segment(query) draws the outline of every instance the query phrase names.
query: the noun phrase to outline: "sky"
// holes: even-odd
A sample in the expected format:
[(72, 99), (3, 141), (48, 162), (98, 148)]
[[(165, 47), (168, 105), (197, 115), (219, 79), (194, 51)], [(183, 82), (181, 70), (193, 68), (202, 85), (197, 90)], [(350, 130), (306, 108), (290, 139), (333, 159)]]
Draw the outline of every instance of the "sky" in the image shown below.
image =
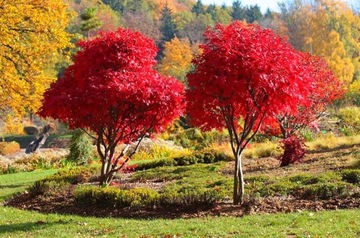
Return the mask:
[[(259, 7), (260, 6), (261, 11), (264, 12), (269, 8), (274, 11), (278, 10), (278, 6), (277, 4), (278, 0), (240, 0), (242, 6), (251, 5), (255, 5), (256, 3)], [(202, 3), (205, 4), (209, 4), (214, 3), (218, 5), (222, 5), (224, 3), (229, 6), (231, 6), (234, 0), (202, 0)]]
[[(273, 11), (279, 11), (278, 4), (276, 3), (281, 2), (287, 1), (285, 0), (240, 0), (241, 4), (244, 6), (249, 5), (253, 5), (257, 4), (260, 8), (263, 13), (265, 13), (267, 9), (268, 8), (269, 8)], [(231, 6), (234, 0), (202, 0), (202, 3), (205, 4), (209, 4), (214, 3), (217, 5), (221, 5), (224, 3), (229, 6)], [(354, 3), (359, 0), (346, 0), (346, 2)]]

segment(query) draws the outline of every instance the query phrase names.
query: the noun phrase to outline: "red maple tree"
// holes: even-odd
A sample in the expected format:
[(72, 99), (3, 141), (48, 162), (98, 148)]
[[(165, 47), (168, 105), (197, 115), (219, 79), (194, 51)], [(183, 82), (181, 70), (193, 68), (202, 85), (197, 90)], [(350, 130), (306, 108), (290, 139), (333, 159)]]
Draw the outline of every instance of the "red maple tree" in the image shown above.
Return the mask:
[(284, 110), (276, 116), (277, 122), (276, 122), (280, 132), (281, 141), (284, 151), (283, 155), (279, 158), (281, 162), (281, 166), (286, 166), (290, 164), (301, 160), (305, 154), (304, 142), (302, 138), (296, 134), (299, 130), (307, 127), (318, 120), (323, 114), (329, 104), (343, 95), (345, 91), (343, 83), (337, 79), (325, 61), (318, 57), (316, 57), (306, 53), (303, 56), (303, 64), (307, 66), (308, 73), (312, 79), (310, 91), (308, 97), (304, 100), (298, 102), (298, 111), (288, 111)]
[[(74, 57), (74, 64), (66, 69), (64, 76), (51, 85), (44, 95), (43, 105), (39, 112), (41, 116), (54, 118), (67, 123), (72, 128), (81, 128), (87, 131), (96, 139), (96, 147), (102, 163), (100, 185), (106, 185), (110, 183), (115, 173), (121, 169), (136, 151), (141, 141), (147, 134), (161, 131), (170, 123), (181, 114), (184, 108), (184, 86), (174, 78), (159, 75), (154, 69), (157, 49), (152, 41), (141, 34), (120, 28), (114, 32), (103, 33), (99, 37), (78, 43), (81, 49)], [(120, 143), (126, 145), (120, 153), (115, 150)], [(135, 149), (129, 150), (131, 142), (136, 142)]]
[(241, 156), (246, 146), (262, 126), (273, 123), (281, 111), (295, 112), (299, 101), (303, 101), (307, 97), (311, 83), (311, 78), (307, 71), (306, 65), (302, 64), (302, 55), (270, 30), (262, 29), (258, 26), (235, 21), (228, 26), (218, 25), (206, 31), (205, 36), (205, 44), (201, 45), (202, 53), (194, 61), (195, 71), (188, 75), (189, 88), (187, 92), (188, 110), (192, 123), (204, 129), (217, 128), (227, 128), (230, 136), (230, 143), (235, 159), (233, 203), (238, 204), (242, 202), (244, 191), (244, 181)]

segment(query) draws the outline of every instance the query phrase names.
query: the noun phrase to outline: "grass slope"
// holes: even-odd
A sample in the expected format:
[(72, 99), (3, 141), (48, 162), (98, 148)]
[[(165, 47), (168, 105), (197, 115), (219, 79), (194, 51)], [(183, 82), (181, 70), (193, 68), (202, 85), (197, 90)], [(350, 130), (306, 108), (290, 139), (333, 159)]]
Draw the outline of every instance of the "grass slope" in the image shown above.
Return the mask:
[(0, 175), (0, 202), (5, 200), (13, 195), (13, 194), (24, 191), (27, 187), (31, 186), (34, 182), (43, 178), (50, 175), (54, 174), (57, 170), (37, 170), (39, 171), (26, 172), (10, 174), (6, 174)]
[(55, 233), (57, 237), (333, 237), (351, 238), (360, 236), (360, 210), (348, 210), (330, 211), (314, 213), (309, 212), (271, 215), (255, 215), (242, 217), (238, 218), (234, 217), (212, 217), (189, 219), (177, 219), (169, 220), (159, 219), (147, 220), (125, 219), (103, 218), (95, 218), (50, 214), (40, 214), (35, 212), (23, 211), (7, 207), (0, 207), (0, 237), (53, 237)]

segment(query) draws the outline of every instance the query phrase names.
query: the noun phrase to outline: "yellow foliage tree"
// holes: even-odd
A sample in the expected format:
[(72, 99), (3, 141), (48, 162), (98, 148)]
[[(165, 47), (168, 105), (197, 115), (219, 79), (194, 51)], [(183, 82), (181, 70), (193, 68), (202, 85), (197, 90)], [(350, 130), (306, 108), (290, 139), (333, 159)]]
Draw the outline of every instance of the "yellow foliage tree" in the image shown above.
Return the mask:
[(349, 83), (360, 77), (360, 22), (360, 16), (355, 14), (343, 1), (333, 0), (316, 0), (309, 2), (295, 1), (287, 6), (283, 3), (281, 6), (282, 12), (281, 18), (285, 23), (287, 27), (290, 41), (297, 49), (308, 52), (324, 58), (330, 66), (336, 76), (344, 82)]
[(169, 42), (166, 42), (164, 46), (164, 56), (160, 63), (158, 64), (158, 68), (159, 72), (165, 75), (174, 76), (180, 81), (184, 83), (186, 82), (186, 76), (187, 72), (191, 69), (191, 62), (193, 57), (193, 53), (190, 44), (188, 40), (180, 40), (176, 37)]
[(354, 79), (354, 73), (359, 70), (359, 59), (360, 45), (357, 40), (359, 36), (356, 29), (360, 29), (360, 23), (357, 16), (355, 15), (347, 5), (340, 1), (330, 0), (316, 0), (310, 18), (310, 30), (307, 36), (307, 47), (312, 54), (324, 57), (337, 77), (344, 82), (349, 83)]
[(70, 36), (65, 30), (72, 15), (67, 5), (64, 4), (62, 0), (1, 0), (0, 4), (0, 109), (3, 111), (11, 110), (16, 113), (21, 115), (27, 110), (35, 112), (40, 105), (43, 92), (56, 78), (53, 69), (56, 62), (63, 54), (65, 49), (70, 47)]

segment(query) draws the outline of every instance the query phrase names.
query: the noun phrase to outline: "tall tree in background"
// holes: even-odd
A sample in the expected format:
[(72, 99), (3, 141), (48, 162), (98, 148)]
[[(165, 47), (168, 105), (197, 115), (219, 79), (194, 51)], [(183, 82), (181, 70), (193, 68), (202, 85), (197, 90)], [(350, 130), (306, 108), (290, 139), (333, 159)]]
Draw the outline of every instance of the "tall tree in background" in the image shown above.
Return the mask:
[(358, 39), (360, 38), (360, 20), (359, 16), (355, 15), (347, 5), (341, 1), (331, 0), (316, 0), (309, 2), (296, 1), (286, 4), (281, 4), (282, 20), (286, 23), (288, 30), (290, 42), (298, 49), (324, 58), (339, 79), (348, 83), (356, 79), (360, 73), (360, 64), (359, 60), (360, 52), (360, 44)]
[(195, 4), (193, 6), (191, 10), (191, 12), (195, 14), (197, 16), (201, 15), (199, 14), (204, 14), (205, 12), (205, 8), (202, 2), (200, 1), (202, 0), (197, 0)]
[(45, 90), (55, 79), (56, 72), (52, 70), (55, 64), (64, 53), (67, 48), (71, 47), (70, 40), (70, 36), (65, 30), (72, 16), (68, 7), (62, 0), (44, 0), (40, 1), (28, 0), (2, 0), (0, 3), (0, 20), (1, 24), (0, 37), (0, 109), (5, 110), (10, 109), (17, 113), (22, 114), (27, 110), (32, 111), (36, 111), (41, 104), (41, 99)]
[(102, 24), (102, 22), (97, 18), (96, 13), (96, 9), (94, 8), (86, 8), (84, 12), (81, 15), (82, 22), (80, 26), (80, 28), (85, 34), (88, 38), (91, 36), (90, 33), (91, 30), (99, 28)]
[(206, 39), (205, 44), (201, 45), (202, 52), (194, 61), (195, 71), (188, 75), (189, 88), (187, 92), (188, 111), (193, 124), (205, 129), (214, 128), (218, 129), (227, 128), (230, 138), (230, 143), (235, 160), (234, 173), (234, 184), (233, 201), (235, 205), (242, 202), (244, 191), (244, 180), (242, 168), (242, 154), (246, 146), (260, 128), (276, 120), (275, 116), (285, 109), (294, 112), (298, 110), (297, 105), (307, 97), (312, 79), (308, 73), (308, 69), (302, 62), (302, 55), (270, 30), (264, 30), (255, 25), (249, 25), (236, 21), (228, 26), (217, 25), (214, 29), (208, 30), (205, 35)]
[(262, 14), (259, 6), (256, 4), (257, 5), (252, 5), (246, 8), (245, 13), (245, 18), (248, 23), (252, 23), (261, 19), (262, 18)]
[(243, 8), (240, 0), (236, 0), (232, 3), (232, 7), (231, 16), (233, 20), (241, 20), (245, 19), (245, 9)]
[[(141, 33), (154, 40), (156, 44), (159, 44), (161, 40), (161, 34), (159, 25), (160, 23), (152, 18), (150, 14), (144, 11), (140, 11), (132, 12), (134, 11), (125, 10), (122, 16), (123, 16), (124, 26), (134, 31), (137, 31)], [(146, 22), (146, 24), (143, 23)]]
[(172, 40), (175, 36), (176, 30), (176, 25), (173, 18), (171, 9), (169, 8), (167, 4), (165, 4), (161, 11), (160, 26), (160, 30), (162, 34), (162, 41), (163, 41), (167, 42)]
[(213, 24), (213, 20), (212, 20), (210, 15), (208, 14), (202, 14), (196, 17), (194, 13), (193, 16), (189, 22), (187, 22), (179, 32), (179, 36), (182, 38), (186, 38), (189, 39), (191, 45), (203, 42), (204, 38), (203, 35), (207, 27)]
[(161, 61), (158, 66), (159, 72), (163, 74), (175, 77), (180, 81), (186, 85), (186, 75), (191, 68), (192, 55), (193, 55), (190, 44), (188, 40), (180, 40), (176, 37), (169, 42), (165, 42), (164, 48), (163, 57)]

